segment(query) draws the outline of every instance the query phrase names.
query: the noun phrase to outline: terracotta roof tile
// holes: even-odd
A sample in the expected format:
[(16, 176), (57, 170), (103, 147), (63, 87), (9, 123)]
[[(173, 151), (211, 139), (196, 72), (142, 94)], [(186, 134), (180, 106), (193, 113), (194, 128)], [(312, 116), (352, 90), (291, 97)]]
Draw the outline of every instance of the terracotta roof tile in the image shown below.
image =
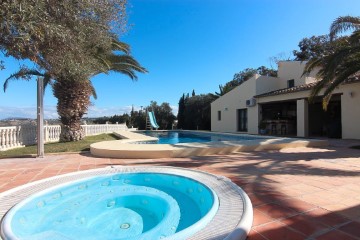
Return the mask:
[[(295, 86), (291, 88), (285, 88), (272, 91), (254, 96), (256, 98), (271, 96), (285, 94), (303, 91), (309, 90), (313, 88), (316, 84), (318, 82), (312, 82), (314, 83), (305, 84), (297, 86)], [(355, 82), (360, 82), (360, 76), (355, 76), (357, 77), (353, 77), (345, 81), (343, 84), (347, 84)]]
[(308, 84), (307, 84), (291, 87), (293, 88), (285, 88), (276, 90), (254, 96), (256, 98), (269, 96), (278, 95), (284, 94), (291, 93), (308, 90), (313, 88), (315, 86), (316, 82)]

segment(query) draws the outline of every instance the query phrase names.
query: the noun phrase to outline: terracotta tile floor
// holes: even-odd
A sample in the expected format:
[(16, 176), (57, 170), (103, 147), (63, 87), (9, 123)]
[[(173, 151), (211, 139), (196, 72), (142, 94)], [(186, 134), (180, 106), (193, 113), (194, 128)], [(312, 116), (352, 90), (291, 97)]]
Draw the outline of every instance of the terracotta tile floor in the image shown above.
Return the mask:
[[(279, 151), (247, 152), (226, 155), (173, 159), (115, 159), (97, 158), (87, 154), (75, 154), (47, 155), (44, 159), (26, 158), (0, 159), (0, 192), (34, 181), (52, 176), (89, 169), (105, 167), (111, 165), (167, 165), (197, 169), (228, 177), (245, 190), (248, 194), (253, 204), (254, 210), (254, 218), (253, 227), (248, 237), (251, 240), (313, 239), (330, 240), (360, 239), (360, 150), (346, 148), (352, 142), (342, 141), (333, 141), (329, 147), (323, 148), (291, 148)], [(360, 141), (356, 142), (360, 146)]]

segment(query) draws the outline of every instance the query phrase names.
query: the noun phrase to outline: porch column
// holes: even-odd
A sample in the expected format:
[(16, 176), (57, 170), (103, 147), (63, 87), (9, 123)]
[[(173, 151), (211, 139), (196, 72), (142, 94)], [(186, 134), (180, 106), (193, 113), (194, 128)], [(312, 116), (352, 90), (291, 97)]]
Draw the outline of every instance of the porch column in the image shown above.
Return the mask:
[(297, 100), (297, 136), (300, 137), (308, 137), (308, 123), (309, 119), (308, 118), (308, 103), (307, 99), (299, 99), (301, 100)]
[(258, 109), (257, 114), (258, 112), (258, 116), (257, 118), (258, 122), (257, 122), (258, 124), (257, 125), (258, 129), (256, 130), (258, 130), (256, 134), (262, 134), (260, 133), (260, 129), (259, 125), (262, 120), (263, 120), (262, 105), (263, 104), (257, 104)]

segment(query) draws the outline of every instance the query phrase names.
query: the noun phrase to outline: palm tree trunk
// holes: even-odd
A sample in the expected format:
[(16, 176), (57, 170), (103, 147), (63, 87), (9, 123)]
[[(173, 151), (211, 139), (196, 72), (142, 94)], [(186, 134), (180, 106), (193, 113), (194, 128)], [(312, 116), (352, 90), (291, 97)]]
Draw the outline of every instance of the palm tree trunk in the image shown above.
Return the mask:
[(85, 136), (85, 133), (81, 126), (81, 119), (86, 112), (90, 104), (90, 97), (92, 93), (92, 89), (89, 80), (56, 79), (57, 80), (53, 87), (54, 95), (58, 100), (57, 106), (57, 110), (61, 120), (62, 126), (60, 137), (60, 141), (65, 142), (82, 140)]

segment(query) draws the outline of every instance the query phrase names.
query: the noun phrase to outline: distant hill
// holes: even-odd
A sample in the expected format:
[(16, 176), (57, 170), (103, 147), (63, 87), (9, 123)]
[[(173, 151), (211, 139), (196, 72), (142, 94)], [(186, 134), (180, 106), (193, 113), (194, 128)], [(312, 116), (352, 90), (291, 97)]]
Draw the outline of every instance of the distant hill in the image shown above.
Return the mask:
[(0, 120), (0, 122), (3, 121), (21, 121), (32, 120), (36, 120), (34, 119), (29, 118), (17, 117), (10, 117)]
[(36, 124), (36, 120), (35, 119), (17, 118), (6, 118), (8, 119), (0, 120), (0, 127), (12, 126), (27, 125), (34, 125)]
[[(17, 118), (8, 118), (0, 120), (0, 127), (12, 126), (29, 125), (36, 125), (37, 120), (36, 119), (24, 118), (19, 117)], [(44, 124), (52, 125), (56, 125), (60, 124), (60, 120), (58, 119), (45, 119), (44, 122)], [(83, 124), (93, 124), (93, 121), (97, 118), (86, 118), (82, 119)]]
[[(0, 127), (12, 126), (29, 125), (36, 125), (36, 119), (22, 118), (5, 118), (7, 119), (0, 120)], [(48, 125), (55, 125), (60, 124), (60, 123), (59, 119), (47, 119), (46, 118), (45, 123), (47, 122)]]

